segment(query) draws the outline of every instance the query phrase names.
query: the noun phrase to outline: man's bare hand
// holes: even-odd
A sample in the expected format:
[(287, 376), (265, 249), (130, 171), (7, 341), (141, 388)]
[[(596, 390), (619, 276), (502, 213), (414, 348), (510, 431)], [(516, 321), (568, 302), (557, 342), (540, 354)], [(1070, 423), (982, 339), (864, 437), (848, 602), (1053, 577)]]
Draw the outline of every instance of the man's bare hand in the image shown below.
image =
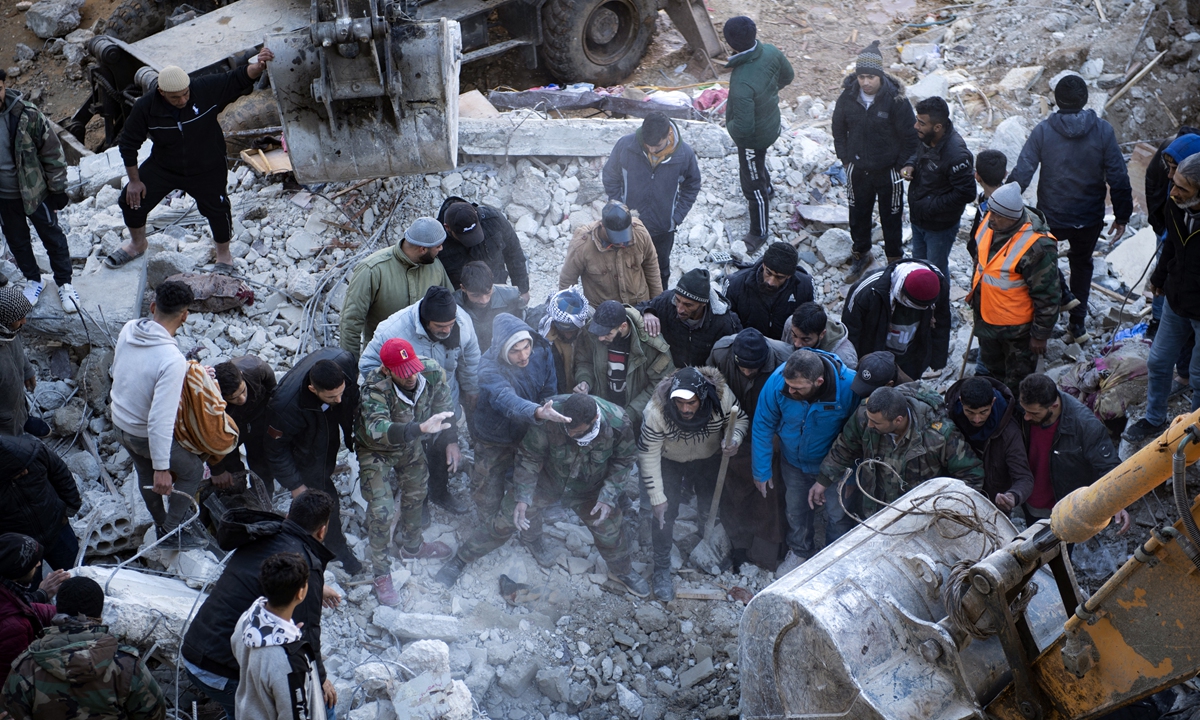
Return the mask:
[(528, 505), (522, 502), (518, 502), (515, 507), (513, 517), (514, 526), (519, 530), (523, 531), (529, 529), (531, 525), (526, 516)]
[(37, 385), (37, 377), (33, 376), (25, 380), (24, 384), (26, 389), (31, 392), (34, 391)]
[(1152, 296), (1161, 296), (1163, 293), (1163, 289), (1154, 285), (1150, 283), (1146, 283), (1146, 290), (1151, 293)]
[(1127, 510), (1123, 509), (1113, 516), (1113, 523), (1119, 525), (1118, 534), (1119, 536), (1127, 533), (1131, 527), (1131, 518)]
[(1045, 354), (1047, 347), (1047, 339), (1039, 339), (1031, 336), (1029, 342), (1030, 351), (1037, 355)]
[(342, 597), (338, 592), (328, 585), (323, 586), (322, 599), (322, 606), (326, 608), (333, 609), (339, 607)]
[(307, 489), (306, 485), (303, 484), (290, 491), (292, 498), (295, 498), (306, 491)]
[(235, 483), (232, 474), (227, 471), (212, 476), (211, 481), (213, 486), (219, 489), (229, 489), (233, 487)]
[(607, 504), (602, 502), (597, 502), (589, 514), (594, 517), (598, 514), (599, 516), (593, 524), (593, 526), (598, 526), (606, 520), (613, 511), (613, 506)]
[(767, 496), (768, 489), (773, 489), (773, 479), (769, 479), (765, 482), (761, 482), (755, 481), (755, 486), (764, 498)]
[(153, 492), (165, 496), (170, 495), (173, 485), (173, 478), (170, 472), (164, 470), (162, 471), (155, 471), (153, 477)]
[(573, 389), (572, 393), (584, 394), (588, 394), (590, 389), (590, 385), (586, 382), (579, 382)]
[(658, 522), (660, 530), (665, 528), (665, 515), (667, 507), (667, 502), (665, 502), (652, 506), (653, 517), (659, 521)]
[(140, 208), (141, 201), (146, 195), (146, 186), (139, 180), (130, 180), (126, 188), (126, 202), (132, 209), (136, 210)]
[(462, 458), (460, 448), (457, 443), (451, 443), (446, 446), (446, 457), (448, 470), (452, 473), (457, 472), (461, 463)]
[(326, 707), (334, 707), (337, 703), (337, 692), (330, 680), (326, 679), (323, 684), (322, 687), (323, 694)]
[(1015, 507), (1017, 503), (1017, 499), (1015, 495), (1011, 493), (1000, 493), (995, 496), (994, 503), (999, 510), (1006, 512), (1011, 512)]
[(902, 179), (911, 181), (913, 177), (914, 170), (914, 166), (911, 165), (907, 165), (900, 169), (900, 175)]
[(450, 424), (446, 420), (453, 417), (454, 413), (448, 411), (435, 414), (418, 426), (423, 434), (434, 434), (450, 428)]
[(644, 328), (650, 337), (657, 337), (661, 331), (661, 323), (655, 314), (643, 314)]
[(723, 454), (727, 457), (731, 457), (737, 454), (740, 448), (740, 443), (731, 443), (727, 445), (724, 439), (722, 439), (721, 444)]
[(1118, 224), (1115, 219), (1109, 230), (1108, 236), (1111, 242), (1121, 238), (1125, 232), (1126, 226), (1125, 224)]
[(559, 423), (570, 423), (572, 419), (560, 413), (554, 409), (552, 401), (547, 400), (545, 404), (539, 407), (535, 412), (535, 418), (539, 420), (546, 420)]
[(825, 493), (827, 488), (818, 482), (815, 482), (808, 492), (808, 502), (811, 509), (815, 509), (824, 505), (826, 500)]
[(48, 596), (52, 598), (56, 595), (59, 589), (64, 582), (71, 577), (70, 573), (65, 570), (54, 570), (40, 582), (39, 589), (45, 591)]

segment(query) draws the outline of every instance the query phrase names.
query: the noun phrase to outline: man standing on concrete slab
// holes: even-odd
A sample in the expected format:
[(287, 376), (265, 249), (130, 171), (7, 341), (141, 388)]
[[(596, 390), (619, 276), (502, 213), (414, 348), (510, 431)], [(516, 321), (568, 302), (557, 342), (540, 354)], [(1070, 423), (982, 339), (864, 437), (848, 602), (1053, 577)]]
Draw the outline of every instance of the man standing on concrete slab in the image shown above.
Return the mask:
[(28, 359), (19, 333), (27, 321), (27, 316), (33, 307), (21, 290), (12, 286), (0, 287), (0, 434), (15, 436), (28, 433), (41, 437), (49, 436), (50, 428), (43, 420), (30, 416), (26, 391), (33, 391), (37, 384), (36, 370)]
[(379, 324), (397, 312), (417, 303), (431, 286), (441, 286), (449, 290), (454, 288), (438, 256), (444, 245), (446, 233), (442, 225), (433, 218), (423, 217), (417, 219), (404, 233), (398, 244), (374, 252), (356, 266), (351, 276), (342, 311), (339, 330), (340, 347), (358, 356), (372, 339)]
[(240, 448), (244, 446), (246, 451), (246, 462), (252, 472), (265, 482), (268, 488), (274, 488), (274, 474), (265, 452), (268, 407), (277, 383), (274, 370), (260, 358), (248, 355), (233, 358), (214, 367), (217, 382), (226, 403), (226, 412), (236, 424), (239, 431), (239, 447), (218, 463), (210, 465), (213, 485), (218, 488), (234, 487), (245, 476), (246, 466), (242, 462)]
[(951, 318), (948, 279), (930, 262), (918, 260), (902, 260), (866, 276), (851, 288), (844, 305), (842, 319), (859, 358), (876, 351), (887, 350), (896, 355), (898, 364), (908, 376), (918, 380), (930, 367), (938, 371), (944, 368), (948, 360)]
[(1085, 106), (1088, 98), (1087, 82), (1079, 75), (1068, 75), (1060, 80), (1054, 90), (1058, 111), (1034, 127), (1008, 179), (1026, 189), (1040, 165), (1037, 208), (1044, 214), (1050, 233), (1060, 242), (1069, 242), (1070, 290), (1082, 304), (1071, 310), (1068, 332), (1073, 338), (1086, 334), (1086, 322), (1093, 271), (1093, 253), (1104, 226), (1106, 198), (1111, 196), (1115, 218), (1107, 236), (1113, 241), (1121, 239), (1133, 210), (1132, 191), (1123, 156), (1111, 125)]
[[(175, 336), (188, 318), (188, 307), (194, 298), (191, 287), (178, 281), (164, 281), (156, 290), (150, 309), (151, 317), (131, 320), (122, 328), (114, 353), (110, 410), (120, 444), (129, 452), (136, 470), (138, 487), (154, 520), (159, 539), (177, 528), (192, 512), (192, 504), (185, 497), (172, 495), (173, 489), (195, 498), (204, 474), (204, 460), (184, 448), (173, 436), (188, 363), (179, 349)], [(167, 542), (169, 547), (201, 547), (208, 543), (189, 529)]]
[(492, 271), (488, 265), (481, 261), (472, 261), (463, 267), (460, 277), (459, 289), (454, 292), (454, 298), (457, 304), (469, 314), (476, 333), (481, 353), (485, 352), (491, 347), (493, 322), (495, 317), (504, 312), (519, 318), (524, 318), (528, 295), (523, 296), (518, 288), (507, 285), (494, 284)]
[(856, 370), (858, 363), (858, 353), (850, 340), (848, 330), (842, 322), (828, 317), (827, 312), (819, 303), (809, 301), (798, 306), (790, 318), (789, 331), (785, 333), (784, 338), (794, 349), (810, 348), (822, 350), (838, 356), (847, 367)]
[(797, 250), (788, 242), (775, 242), (768, 247), (760, 260), (750, 267), (739, 271), (729, 278), (725, 291), (732, 309), (739, 318), (743, 327), (752, 327), (758, 330), (767, 338), (781, 340), (787, 333), (789, 319), (796, 307), (813, 299), (813, 281), (800, 265)]
[[(208, 220), (216, 248), (215, 272), (235, 273), (234, 260), (229, 249), (233, 226), (230, 202), (226, 193), (228, 171), (224, 136), (217, 115), (239, 97), (248, 93), (275, 55), (265, 46), (249, 64), (226, 73), (201, 76), (193, 81), (181, 67), (170, 65), (159, 71), (157, 88), (138, 99), (127, 117), (118, 142), (129, 180), (119, 198), (119, 205), (132, 240), (105, 259), (108, 267), (117, 268), (144, 254), (147, 248), (146, 221), (150, 212), (172, 191), (181, 190), (193, 198), (199, 213)], [(139, 168), (137, 164), (138, 151), (148, 137), (154, 143), (149, 159)]]
[(693, 149), (683, 140), (678, 126), (661, 112), (652, 112), (646, 116), (640, 129), (618, 140), (604, 166), (602, 177), (605, 190), (610, 200), (622, 203), (637, 211), (650, 236), (656, 251), (662, 288), (667, 288), (671, 272), (670, 257), (677, 227), (681, 224), (693, 205), (701, 188), (701, 174)]
[(1034, 484), (1019, 418), (1024, 414), (1013, 392), (997, 379), (989, 377), (968, 377), (955, 383), (945, 392), (945, 406), (947, 413), (984, 465), (983, 492), (1002, 512), (1008, 514), (1028, 499)]
[(664, 338), (650, 336), (638, 311), (614, 301), (605, 301), (596, 312), (585, 335), (575, 344), (575, 393), (594, 394), (616, 404), (624, 410), (635, 432), (639, 431), (645, 409), (657, 384), (674, 370), (670, 349)]
[(473, 204), (462, 198), (451, 196), (444, 201), (436, 219), (442, 223), (447, 236), (440, 258), (451, 282), (451, 290), (462, 286), (461, 274), (465, 266), (472, 261), (484, 262), (491, 268), (494, 283), (503, 285), (509, 282), (518, 289), (525, 303), (529, 301), (529, 278), (526, 258), (513, 226), (500, 210), (485, 205)]
[(836, 155), (846, 169), (853, 249), (851, 268), (843, 280), (848, 284), (856, 282), (874, 261), (871, 252), (872, 218), (877, 198), (886, 258), (888, 265), (902, 257), (903, 178), (912, 176), (919, 141), (914, 127), (915, 119), (912, 106), (905, 95), (905, 85), (885, 73), (878, 39), (861, 51), (857, 59), (855, 73), (846, 77), (834, 109), (831, 126)]
[(767, 242), (769, 219), (769, 199), (774, 194), (765, 161), (767, 151), (779, 137), (781, 125), (779, 106), (779, 92), (795, 78), (793, 68), (784, 55), (775, 46), (758, 41), (756, 23), (747, 16), (734, 16), (723, 25), (724, 38), (734, 52), (725, 65), (732, 69), (726, 113), (726, 129), (738, 148), (739, 174), (742, 191), (749, 204), (750, 226), (742, 240), (749, 254), (753, 254)]
[(26, 281), (23, 294), (35, 306), (44, 287), (39, 266), (32, 250), (29, 223), (33, 225), (48, 255), (64, 312), (70, 314), (79, 312), (79, 298), (71, 283), (72, 269), (67, 239), (55, 215), (68, 205), (67, 186), (67, 161), (59, 140), (46, 116), (32, 103), (23, 100), (19, 92), (6, 88), (7, 74), (0, 69), (0, 224), (6, 241)]
[(666, 291), (642, 308), (645, 329), (652, 338), (661, 334), (670, 348), (673, 362), (677, 368), (703, 365), (716, 341), (722, 337), (740, 332), (742, 326), (738, 316), (731, 311), (729, 303), (711, 284), (708, 270), (696, 267), (682, 275), (673, 291)]
[(660, 295), (663, 291), (656, 252), (650, 234), (640, 220), (632, 217), (627, 206), (616, 202), (609, 202), (602, 211), (602, 220), (577, 228), (568, 248), (559, 277), (559, 289), (566, 289), (580, 282), (585, 296), (593, 308), (608, 300), (615, 300), (623, 304), (630, 305), (646, 302)]
[(906, 173), (902, 169), (901, 176), (910, 181), (909, 200), (914, 258), (932, 262), (941, 272), (944, 277), (949, 278), (948, 259), (957, 235), (964, 208), (975, 199), (973, 156), (951, 122), (949, 109), (944, 99), (934, 96), (917, 103), (915, 129), (920, 140), (915, 166)]

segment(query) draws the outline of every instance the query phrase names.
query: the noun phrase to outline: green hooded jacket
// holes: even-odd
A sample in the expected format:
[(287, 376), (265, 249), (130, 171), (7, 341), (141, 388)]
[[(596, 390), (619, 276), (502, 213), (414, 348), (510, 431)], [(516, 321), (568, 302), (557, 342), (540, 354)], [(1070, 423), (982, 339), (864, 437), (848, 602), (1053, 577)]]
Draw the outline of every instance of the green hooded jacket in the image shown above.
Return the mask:
[(776, 46), (758, 41), (755, 47), (732, 56), (725, 66), (732, 69), (726, 113), (726, 130), (738, 147), (762, 150), (771, 146), (780, 135), (781, 119), (779, 107), (779, 91), (794, 80), (793, 66)]
[[(631, 340), (627, 366), (625, 396), (621, 404), (634, 428), (639, 430), (646, 407), (658, 383), (676, 370), (671, 357), (670, 349), (662, 335), (652, 337), (646, 332), (641, 313), (626, 304), (625, 308), (631, 329)], [(602, 398), (607, 391), (608, 348), (590, 332), (583, 331), (575, 342), (575, 383), (588, 382), (590, 394)]]

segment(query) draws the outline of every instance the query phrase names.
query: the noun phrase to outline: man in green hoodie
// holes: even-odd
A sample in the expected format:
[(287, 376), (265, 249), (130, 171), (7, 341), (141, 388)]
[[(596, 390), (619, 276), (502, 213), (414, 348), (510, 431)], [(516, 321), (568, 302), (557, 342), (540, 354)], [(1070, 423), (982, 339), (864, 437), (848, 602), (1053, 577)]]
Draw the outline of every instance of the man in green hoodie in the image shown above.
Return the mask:
[(732, 69), (726, 113), (726, 128), (739, 150), (739, 175), (743, 193), (749, 203), (750, 229), (742, 239), (749, 253), (753, 254), (766, 242), (769, 216), (769, 198), (773, 193), (765, 161), (767, 149), (776, 141), (780, 133), (779, 91), (794, 80), (793, 68), (780, 50), (772, 45), (757, 41), (755, 21), (745, 16), (736, 16), (726, 21), (723, 30), (726, 41), (734, 52), (725, 66)]
[(15, 720), (84, 720), (126, 718), (133, 720), (162, 720), (166, 713), (166, 702), (161, 689), (134, 648), (120, 644), (100, 621), (104, 603), (104, 591), (94, 580), (86, 577), (74, 577), (65, 581), (58, 592), (55, 623), (16, 660), (3, 690), (8, 711)]

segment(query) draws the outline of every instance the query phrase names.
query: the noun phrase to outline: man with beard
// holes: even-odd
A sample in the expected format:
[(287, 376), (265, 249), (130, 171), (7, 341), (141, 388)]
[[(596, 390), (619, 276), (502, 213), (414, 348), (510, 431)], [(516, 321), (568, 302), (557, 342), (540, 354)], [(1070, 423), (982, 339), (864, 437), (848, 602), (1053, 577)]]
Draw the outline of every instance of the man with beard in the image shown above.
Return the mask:
[(576, 393), (598, 395), (624, 409), (632, 427), (639, 431), (646, 405), (659, 381), (674, 370), (669, 348), (663, 338), (649, 335), (638, 312), (615, 301), (606, 301), (601, 304), (589, 326), (589, 332), (583, 335), (576, 348)]
[(685, 485), (689, 485), (696, 495), (700, 526), (704, 525), (711, 504), (721, 457), (736, 455), (749, 428), (749, 421), (742, 414), (737, 417), (731, 444), (726, 445), (724, 434), (729, 415), (735, 403), (734, 394), (716, 369), (686, 367), (660, 382), (647, 408), (639, 443), (639, 467), (652, 509), (653, 566), (652, 585), (655, 598), (663, 602), (675, 600), (675, 592), (671, 574), (671, 554), (674, 526)]
[(1019, 419), (1023, 412), (1010, 389), (993, 377), (973, 376), (956, 382), (945, 392), (945, 409), (971, 447), (983, 462), (984, 468), (983, 492), (1006, 515), (1022, 504), (1030, 495), (1034, 482), (1029, 466)]
[(589, 324), (594, 311), (587, 302), (579, 285), (551, 294), (544, 305), (531, 309), (527, 314), (528, 321), (549, 344), (553, 355), (558, 394), (570, 393), (575, 386), (575, 347), (583, 328)]
[(346, 291), (339, 329), (340, 345), (357, 356), (372, 339), (378, 325), (395, 313), (416, 303), (431, 286), (441, 286), (452, 291), (453, 286), (438, 257), (447, 235), (441, 223), (429, 216), (417, 219), (404, 233), (399, 243), (390, 248), (384, 248), (373, 253), (355, 267)]
[(453, 293), (457, 304), (466, 311), (471, 318), (477, 337), (481, 353), (486, 353), (492, 343), (492, 327), (494, 318), (501, 313), (507, 313), (518, 318), (524, 318), (526, 301), (518, 288), (506, 285), (493, 284), (493, 271), (486, 263), (481, 261), (468, 262), (460, 271), (460, 288)]
[(698, 366), (703, 364), (717, 339), (740, 331), (742, 327), (738, 316), (730, 311), (730, 306), (723, 296), (711, 286), (708, 269), (695, 268), (683, 274), (674, 290), (663, 293), (641, 308), (646, 330), (653, 338), (661, 333), (670, 348), (675, 367)]
[(835, 318), (829, 318), (824, 308), (816, 302), (806, 302), (797, 307), (791, 318), (789, 330), (785, 332), (783, 339), (795, 349), (812, 348), (823, 350), (836, 355), (851, 369), (856, 369), (858, 362), (858, 354), (849, 337), (849, 332), (845, 324)]
[[(379, 325), (372, 340), (365, 349), (359, 363), (359, 369), (364, 377), (381, 364), (380, 352), (384, 343), (393, 338), (401, 338), (410, 342), (418, 356), (432, 358), (446, 373), (454, 409), (461, 404), (472, 411), (479, 393), (478, 378), (480, 352), (473, 324), (467, 312), (456, 305), (451, 292), (439, 284), (429, 288), (421, 302), (397, 312)], [(454, 496), (448, 488), (449, 474), (458, 471), (462, 459), (457, 439), (446, 432), (425, 440), (430, 475), (428, 499), (453, 514), (464, 514), (470, 511), (469, 505)], [(460, 418), (456, 415), (453, 424)]]
[(732, 310), (739, 318), (743, 327), (753, 327), (770, 339), (783, 339), (787, 332), (789, 318), (798, 306), (813, 299), (813, 280), (798, 264), (798, 253), (789, 242), (777, 242), (770, 245), (757, 263), (732, 275), (729, 279), (726, 292)]
[(274, 476), (265, 455), (264, 446), (267, 422), (267, 408), (278, 382), (270, 365), (257, 357), (248, 355), (232, 358), (213, 367), (223, 398), (227, 403), (226, 412), (239, 428), (239, 448), (217, 463), (210, 465), (213, 485), (218, 488), (228, 488), (237, 484), (235, 476), (239, 479), (245, 475), (246, 467), (242, 462), (240, 447), (245, 446), (247, 463), (251, 471), (272, 488)]
[(973, 156), (951, 122), (949, 109), (944, 99), (934, 96), (923, 100), (916, 105), (916, 130), (920, 141), (915, 165), (911, 171), (908, 167), (901, 169), (901, 177), (910, 180), (909, 203), (912, 232), (912, 254), (914, 258), (929, 261), (939, 269), (944, 277), (949, 277), (948, 260), (965, 207), (975, 199)]

